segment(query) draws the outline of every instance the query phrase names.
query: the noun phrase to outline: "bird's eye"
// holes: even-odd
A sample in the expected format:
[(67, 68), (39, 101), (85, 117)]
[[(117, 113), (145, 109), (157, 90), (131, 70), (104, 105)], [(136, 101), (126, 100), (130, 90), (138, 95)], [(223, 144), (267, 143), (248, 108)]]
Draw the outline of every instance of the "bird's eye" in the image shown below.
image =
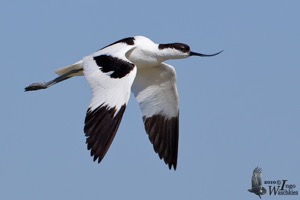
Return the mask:
[(178, 50), (182, 51), (180, 52), (186, 52), (184, 53), (189, 52), (190, 49), (189, 46), (183, 44), (179, 44), (178, 46)]

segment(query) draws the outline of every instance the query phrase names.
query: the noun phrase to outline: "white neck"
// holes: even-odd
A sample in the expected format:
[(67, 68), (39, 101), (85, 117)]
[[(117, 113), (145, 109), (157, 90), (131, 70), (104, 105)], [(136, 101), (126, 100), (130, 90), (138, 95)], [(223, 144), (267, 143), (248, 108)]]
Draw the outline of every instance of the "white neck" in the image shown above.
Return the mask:
[(158, 65), (159, 64), (167, 60), (172, 59), (180, 59), (188, 57), (187, 55), (183, 55), (175, 49), (170, 48), (162, 49), (161, 50), (158, 48), (158, 44), (152, 44), (144, 45), (140, 47), (138, 46), (132, 50), (127, 53), (126, 57), (132, 62), (137, 65), (152, 66)]

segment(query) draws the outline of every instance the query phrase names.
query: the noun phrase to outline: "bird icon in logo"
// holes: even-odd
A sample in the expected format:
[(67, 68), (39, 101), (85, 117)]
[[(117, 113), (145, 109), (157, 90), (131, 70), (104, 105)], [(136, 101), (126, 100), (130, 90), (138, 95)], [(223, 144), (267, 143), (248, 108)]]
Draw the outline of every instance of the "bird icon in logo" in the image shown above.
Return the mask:
[(263, 195), (266, 194), (267, 190), (262, 186), (262, 180), (261, 175), (262, 171), (261, 168), (257, 167), (253, 170), (252, 180), (251, 178), (252, 186), (252, 188), (250, 189), (248, 189), (248, 191), (255, 194), (259, 196), (260, 199), (262, 194)]

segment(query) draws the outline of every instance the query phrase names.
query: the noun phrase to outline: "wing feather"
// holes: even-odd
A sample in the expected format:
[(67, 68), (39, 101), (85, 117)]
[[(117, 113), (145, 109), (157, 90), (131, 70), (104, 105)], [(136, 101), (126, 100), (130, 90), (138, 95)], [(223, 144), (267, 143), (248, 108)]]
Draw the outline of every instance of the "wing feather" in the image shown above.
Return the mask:
[[(117, 131), (130, 96), (130, 89), (136, 75), (136, 66), (125, 57), (125, 53), (133, 47), (124, 45), (122, 49), (108, 54), (94, 54), (83, 59), (83, 68), (84, 75), (92, 90), (93, 97), (86, 114), (84, 130), (86, 137), (87, 148), (91, 151), (91, 155), (95, 161), (101, 162), (108, 150), (115, 136)], [(103, 48), (103, 52), (108, 51)]]
[(262, 172), (260, 168), (256, 167), (253, 172), (252, 179), (252, 188), (260, 188), (262, 186), (262, 182), (261, 175)]
[(140, 106), (142, 112), (145, 129), (156, 153), (158, 153), (159, 157), (164, 160), (167, 165), (168, 163), (170, 170), (172, 167), (176, 170), (177, 163), (178, 151), (179, 129), (178, 93), (176, 83), (176, 74), (173, 67), (162, 62), (160, 65), (151, 68), (143, 67), (138, 68), (137, 75), (132, 87), (132, 90)]

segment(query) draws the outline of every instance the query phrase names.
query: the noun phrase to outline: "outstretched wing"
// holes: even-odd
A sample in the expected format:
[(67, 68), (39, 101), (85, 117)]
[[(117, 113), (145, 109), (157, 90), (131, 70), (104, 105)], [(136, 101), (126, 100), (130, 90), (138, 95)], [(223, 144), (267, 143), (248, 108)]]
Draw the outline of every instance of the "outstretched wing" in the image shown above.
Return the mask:
[(84, 131), (87, 138), (86, 141), (88, 149), (92, 151), (90, 155), (94, 157), (94, 161), (98, 159), (98, 163), (103, 159), (113, 140), (117, 131), (130, 96), (131, 91), (130, 89), (136, 75), (136, 66), (125, 57), (125, 53), (133, 47), (131, 46), (124, 45), (120, 50), (105, 54), (97, 53), (83, 59), (83, 63), (84, 75), (92, 90), (93, 97), (86, 114)]
[(178, 92), (177, 91), (175, 70), (172, 66), (162, 63), (155, 67), (138, 67), (137, 75), (132, 87), (132, 90), (139, 104), (142, 111), (145, 128), (150, 140), (153, 145), (155, 152), (159, 154), (160, 159), (164, 159), (165, 163), (168, 164), (171, 170), (172, 166), (176, 170), (178, 150), (179, 130)]
[(261, 168), (256, 167), (253, 172), (252, 179), (252, 189), (259, 188), (262, 186), (261, 172), (262, 174)]

